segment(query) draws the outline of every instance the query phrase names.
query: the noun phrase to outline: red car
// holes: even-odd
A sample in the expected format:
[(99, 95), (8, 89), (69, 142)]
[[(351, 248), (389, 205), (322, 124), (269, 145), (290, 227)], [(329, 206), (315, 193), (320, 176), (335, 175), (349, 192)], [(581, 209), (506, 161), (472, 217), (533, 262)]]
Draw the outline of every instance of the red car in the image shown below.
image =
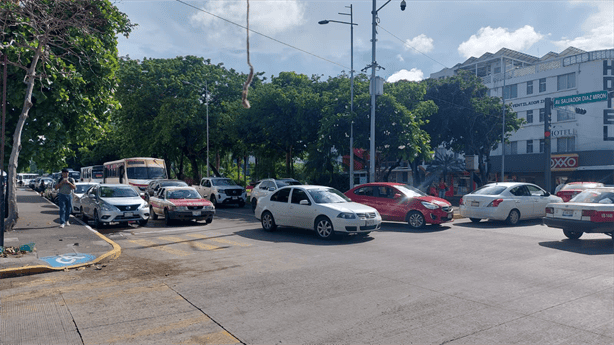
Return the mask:
[(378, 210), (383, 220), (390, 221), (405, 221), (413, 228), (420, 228), (427, 224), (441, 224), (449, 221), (453, 221), (454, 216), (451, 203), (438, 197), (430, 196), (415, 188), (401, 183), (378, 182), (359, 185), (344, 194), (353, 201), (373, 207)]
[(601, 183), (595, 182), (571, 182), (565, 185), (555, 194), (562, 198), (564, 202), (568, 202), (570, 200), (576, 195), (587, 189), (595, 188), (605, 186)]

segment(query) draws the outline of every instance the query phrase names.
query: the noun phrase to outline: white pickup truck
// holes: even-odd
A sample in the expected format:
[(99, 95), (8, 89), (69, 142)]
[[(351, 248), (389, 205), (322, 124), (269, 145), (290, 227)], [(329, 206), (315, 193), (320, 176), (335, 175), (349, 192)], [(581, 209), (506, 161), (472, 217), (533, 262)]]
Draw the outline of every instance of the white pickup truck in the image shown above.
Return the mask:
[(201, 179), (199, 186), (193, 186), (199, 193), (202, 197), (208, 199), (217, 207), (221, 204), (236, 204), (240, 207), (244, 207), (247, 199), (246, 192), (244, 188), (238, 185), (230, 178), (216, 177), (206, 177)]

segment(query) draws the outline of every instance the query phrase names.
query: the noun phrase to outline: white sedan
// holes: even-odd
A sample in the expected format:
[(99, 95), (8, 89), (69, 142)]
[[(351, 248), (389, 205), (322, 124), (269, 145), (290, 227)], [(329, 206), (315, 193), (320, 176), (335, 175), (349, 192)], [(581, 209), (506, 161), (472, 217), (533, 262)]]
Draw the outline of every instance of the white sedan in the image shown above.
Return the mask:
[(546, 204), (552, 203), (563, 202), (559, 196), (552, 195), (536, 185), (528, 183), (514, 182), (504, 182), (502, 183), (494, 183), (488, 184), (465, 196), (461, 199), (459, 208), (461, 216), (469, 218), (473, 222), (478, 222), (482, 219), (498, 220), (507, 222), (512, 225), (517, 224), (520, 220), (531, 219), (540, 219), (545, 216)]
[(76, 188), (73, 190), (72, 205), (72, 213), (74, 214), (78, 214), (80, 213), (81, 205), (80, 198), (93, 186), (97, 184), (95, 183), (85, 183), (81, 182), (75, 184)]
[(604, 233), (610, 236), (614, 236), (614, 188), (609, 187), (598, 188), (585, 190), (566, 203), (555, 203), (547, 205), (546, 210), (546, 215), (543, 219), (544, 224), (550, 227), (559, 228), (563, 230), (564, 235), (570, 239), (577, 239), (581, 237), (583, 233)]
[(368, 206), (353, 202), (339, 191), (331, 187), (308, 185), (299, 186), (286, 186), (269, 195), (262, 198), (258, 201), (255, 211), (256, 218), (260, 220), (265, 231), (274, 231), (279, 226), (295, 227), (315, 230), (319, 237), (325, 239), (332, 238), (336, 233), (368, 235), (371, 231), (376, 231), (380, 229), (382, 218), (376, 209)]

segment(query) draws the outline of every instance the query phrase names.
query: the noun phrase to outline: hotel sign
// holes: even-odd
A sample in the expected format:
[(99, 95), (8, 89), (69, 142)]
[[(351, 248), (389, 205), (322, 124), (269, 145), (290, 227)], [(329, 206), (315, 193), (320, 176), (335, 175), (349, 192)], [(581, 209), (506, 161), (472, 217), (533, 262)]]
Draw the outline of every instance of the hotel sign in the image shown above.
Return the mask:
[(553, 107), (560, 107), (578, 104), (587, 103), (597, 102), (602, 101), (606, 101), (608, 97), (608, 91), (598, 91), (589, 93), (574, 95), (567, 96), (555, 98), (553, 100)]

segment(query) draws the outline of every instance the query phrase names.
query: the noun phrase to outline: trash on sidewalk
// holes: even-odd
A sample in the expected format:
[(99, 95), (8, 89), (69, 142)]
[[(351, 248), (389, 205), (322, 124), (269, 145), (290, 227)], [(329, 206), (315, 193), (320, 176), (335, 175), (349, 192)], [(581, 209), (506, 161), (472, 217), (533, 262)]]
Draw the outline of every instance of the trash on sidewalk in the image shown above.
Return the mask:
[(35, 243), (27, 243), (29, 244), (22, 245), (19, 247), (10, 246), (6, 247), (1, 247), (0, 245), (0, 257), (7, 257), (10, 255), (17, 255), (21, 256), (22, 254), (26, 254), (35, 250)]
[(32, 252), (35, 248), (35, 243), (30, 243), (19, 246), (21, 247), (18, 249), (23, 252)]

